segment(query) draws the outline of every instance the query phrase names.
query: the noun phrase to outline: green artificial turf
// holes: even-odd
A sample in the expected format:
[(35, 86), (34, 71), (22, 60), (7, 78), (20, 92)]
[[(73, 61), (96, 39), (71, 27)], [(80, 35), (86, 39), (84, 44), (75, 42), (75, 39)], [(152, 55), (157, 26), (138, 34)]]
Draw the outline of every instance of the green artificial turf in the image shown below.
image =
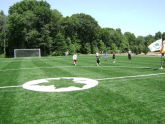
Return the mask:
[(48, 80), (50, 81), (46, 83), (42, 83), (42, 85), (46, 86), (51, 85), (53, 85), (57, 88), (62, 88), (71, 86), (78, 87), (83, 87), (84, 85), (85, 84), (75, 83), (74, 84), (73, 79), (61, 79), (59, 80)]
[[(16, 88), (8, 88), (4, 89), (0, 88), (0, 124), (73, 124), (96, 124), (123, 123), (128, 124), (137, 123), (142, 124), (146, 123), (148, 124), (165, 123), (165, 74), (161, 75), (116, 79), (99, 80), (99, 84), (95, 87), (81, 91), (65, 92), (58, 93), (54, 92), (50, 93), (32, 91), (24, 89), (20, 87)], [(165, 69), (160, 70), (160, 57), (133, 56), (131, 61), (127, 60), (127, 56), (116, 56), (116, 63), (113, 63), (112, 57), (105, 61), (104, 56), (101, 59), (101, 66), (96, 66), (96, 61), (95, 56), (90, 55), (86, 56), (81, 54), (78, 58), (77, 66), (74, 66), (72, 60), (72, 56), (60, 57), (25, 58), (11, 59), (13, 58), (0, 58), (0, 87), (7, 86), (16, 86), (21, 85), (28, 81), (47, 78), (70, 77), (81, 77), (95, 79), (100, 79), (118, 77), (164, 73), (165, 73)], [(76, 84), (71, 81), (60, 80), (58, 81), (53, 80), (50, 84), (60, 87), (64, 87), (73, 86), (82, 87), (82, 84)]]

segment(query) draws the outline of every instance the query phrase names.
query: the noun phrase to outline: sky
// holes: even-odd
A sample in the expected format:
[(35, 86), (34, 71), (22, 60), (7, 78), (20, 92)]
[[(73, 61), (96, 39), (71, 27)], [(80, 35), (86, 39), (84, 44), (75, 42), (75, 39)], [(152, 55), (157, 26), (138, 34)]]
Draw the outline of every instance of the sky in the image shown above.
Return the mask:
[[(120, 28), (124, 34), (124, 32), (129, 32), (133, 33), (137, 36), (146, 36), (150, 34), (155, 36), (155, 33), (159, 31), (161, 32), (165, 32), (165, 0), (44, 0), (46, 1), (50, 4), (51, 8), (52, 9), (56, 9), (61, 12), (61, 13), (64, 17), (69, 16), (73, 15), (71, 14), (83, 13), (91, 15), (98, 23), (102, 28), (115, 28), (113, 29)], [(22, 0), (0, 0), (0, 10), (3, 10), (6, 15), (8, 15), (8, 11), (9, 7), (13, 5), (15, 3), (20, 1)]]

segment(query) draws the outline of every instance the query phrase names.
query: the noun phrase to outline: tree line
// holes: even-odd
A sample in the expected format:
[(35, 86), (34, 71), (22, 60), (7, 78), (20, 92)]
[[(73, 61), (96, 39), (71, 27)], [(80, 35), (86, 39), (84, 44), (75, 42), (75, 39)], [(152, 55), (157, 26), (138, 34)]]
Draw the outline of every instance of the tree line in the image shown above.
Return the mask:
[(7, 17), (1, 10), (0, 15), (0, 54), (4, 54), (9, 57), (12, 57), (14, 49), (25, 49), (40, 48), (42, 56), (53, 55), (63, 55), (67, 50), (71, 54), (76, 53), (80, 53), (84, 54), (95, 53), (98, 51), (111, 52), (115, 51), (116, 52), (127, 52), (129, 49), (136, 54), (145, 53), (145, 55), (148, 51), (148, 45), (158, 39), (162, 38), (162, 36), (165, 36), (165, 32), (158, 32), (154, 35), (140, 36), (136, 37), (133, 33), (129, 32), (122, 33), (120, 28), (116, 29), (110, 28), (101, 28), (96, 20), (91, 16), (83, 13), (75, 14), (65, 17), (57, 10), (55, 8), (54, 10), (50, 9), (50, 5), (46, 1), (28, 0), (22, 0), (24, 1), (18, 2), (9, 8), (9, 14)]

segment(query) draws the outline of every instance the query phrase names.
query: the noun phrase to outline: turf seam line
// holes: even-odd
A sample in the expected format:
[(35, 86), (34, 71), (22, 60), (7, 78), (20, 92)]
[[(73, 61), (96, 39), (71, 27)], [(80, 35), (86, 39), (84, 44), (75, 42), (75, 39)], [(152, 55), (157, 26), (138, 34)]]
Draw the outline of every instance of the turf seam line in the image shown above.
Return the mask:
[(22, 85), (17, 85), (19, 86), (6, 86), (0, 87), (0, 89), (9, 88), (15, 88), (22, 87)]
[(98, 79), (94, 79), (99, 81), (104, 80), (108, 80), (121, 79), (129, 78), (133, 78), (136, 77), (134, 78), (139, 77), (147, 77), (151, 76), (164, 75), (165, 73), (156, 73), (158, 74), (153, 74), (139, 75), (130, 76), (116, 77), (108, 78)]
[[(33, 69), (31, 70), (38, 69), (42, 69), (46, 68), (44, 69), (51, 68), (49, 69), (60, 68), (68, 68), (72, 67), (75, 68), (75, 66), (55, 66), (51, 67), (38, 67), (30, 68), (26, 68), (12, 69), (8, 69), (0, 70), (1, 72), (10, 71), (23, 70), (28, 70)], [(141, 69), (146, 68), (147, 69), (148, 68), (149, 69), (151, 67), (135, 67), (121, 66), (99, 66), (99, 67), (95, 66), (76, 66), (76, 68), (79, 67), (77, 68), (81, 67), (79, 68), (84, 67), (88, 67), (86, 68), (95, 67), (97, 68), (102, 67), (108, 68), (106, 67), (115, 68), (137, 68)]]

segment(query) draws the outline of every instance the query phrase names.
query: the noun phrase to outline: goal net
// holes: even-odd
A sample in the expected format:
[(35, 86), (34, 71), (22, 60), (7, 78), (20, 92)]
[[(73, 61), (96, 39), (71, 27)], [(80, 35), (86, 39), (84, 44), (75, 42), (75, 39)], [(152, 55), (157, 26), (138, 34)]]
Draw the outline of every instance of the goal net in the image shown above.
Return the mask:
[(41, 57), (40, 49), (14, 49), (14, 58), (21, 57)]

